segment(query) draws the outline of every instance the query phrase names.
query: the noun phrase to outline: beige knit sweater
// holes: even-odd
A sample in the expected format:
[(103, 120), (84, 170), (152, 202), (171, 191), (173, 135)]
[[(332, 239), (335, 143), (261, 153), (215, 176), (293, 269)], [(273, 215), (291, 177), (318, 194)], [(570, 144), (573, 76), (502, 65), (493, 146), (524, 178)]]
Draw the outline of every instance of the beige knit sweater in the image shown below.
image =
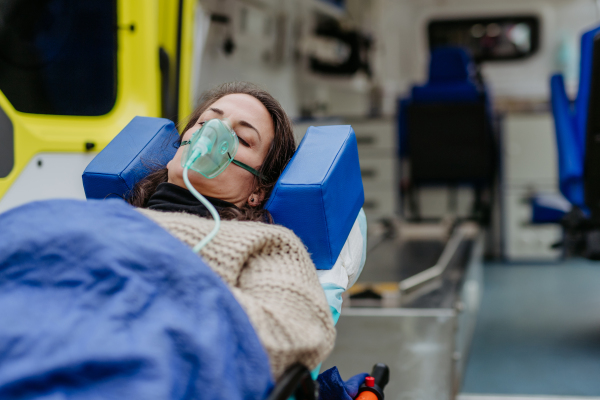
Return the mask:
[[(220, 230), (214, 239), (201, 250), (201, 257), (224, 280), (246, 312), (269, 356), (272, 373), (277, 379), (287, 367), (296, 362), (301, 362), (311, 370), (324, 360), (334, 346), (335, 330), (326, 298), (317, 278), (316, 270), (304, 245), (292, 231), (284, 227), (256, 222), (222, 221)], [(141, 213), (155, 221), (177, 238), (191, 246), (195, 245), (210, 232), (214, 225), (214, 221), (186, 213), (164, 212), (146, 209), (138, 209)]]

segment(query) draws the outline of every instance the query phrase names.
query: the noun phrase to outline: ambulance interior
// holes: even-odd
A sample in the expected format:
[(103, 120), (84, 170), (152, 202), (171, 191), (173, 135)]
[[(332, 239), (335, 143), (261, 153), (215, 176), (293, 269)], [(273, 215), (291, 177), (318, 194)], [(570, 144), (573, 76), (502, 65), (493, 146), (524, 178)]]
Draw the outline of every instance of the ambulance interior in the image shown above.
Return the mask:
[[(386, 363), (391, 371), (384, 397), (401, 400), (600, 399), (600, 265), (600, 157), (599, 120), (600, 87), (600, 0), (194, 0), (166, 1), (88, 0), (92, 6), (72, 12), (60, 1), (15, 0), (14, 4), (44, 3), (41, 11), (14, 24), (3, 23), (3, 5), (0, 1), (0, 214), (34, 200), (65, 198), (86, 199), (80, 176), (93, 159), (135, 116), (162, 117), (177, 122), (192, 112), (201, 93), (223, 82), (246, 81), (258, 84), (278, 99), (293, 120), (297, 144), (311, 126), (350, 125), (356, 136), (368, 233), (366, 260), (358, 281), (344, 293), (335, 347), (320, 371), (337, 366), (343, 379), (368, 370), (374, 363)], [(82, 33), (83, 43), (63, 46), (70, 31), (86, 32), (82, 19), (95, 22), (94, 34)], [(34, 32), (39, 40), (57, 41), (45, 54), (36, 51), (34, 35), (14, 35), (15, 29)], [(85, 87), (71, 85), (69, 76), (84, 70), (96, 78)], [(48, 22), (43, 27), (23, 28), (28, 20)]]

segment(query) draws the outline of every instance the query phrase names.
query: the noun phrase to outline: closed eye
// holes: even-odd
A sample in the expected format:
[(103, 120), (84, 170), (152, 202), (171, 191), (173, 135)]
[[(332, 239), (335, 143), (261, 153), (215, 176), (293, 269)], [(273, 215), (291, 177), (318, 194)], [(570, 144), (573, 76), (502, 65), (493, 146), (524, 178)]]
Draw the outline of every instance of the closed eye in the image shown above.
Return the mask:
[(239, 136), (238, 135), (239, 142), (246, 147), (250, 147), (250, 146), (244, 139)]

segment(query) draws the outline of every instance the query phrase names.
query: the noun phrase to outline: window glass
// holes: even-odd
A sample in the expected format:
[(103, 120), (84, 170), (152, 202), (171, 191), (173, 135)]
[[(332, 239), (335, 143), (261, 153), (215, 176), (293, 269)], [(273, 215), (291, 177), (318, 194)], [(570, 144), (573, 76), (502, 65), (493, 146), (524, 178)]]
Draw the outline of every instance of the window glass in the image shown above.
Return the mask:
[(476, 61), (488, 61), (518, 59), (527, 57), (535, 53), (539, 46), (539, 22), (537, 17), (526, 16), (477, 18), (451, 20), (434, 20), (429, 23), (428, 29), (430, 49), (440, 46), (452, 45), (465, 47), (469, 49)]
[(112, 109), (116, 99), (116, 0), (0, 0), (0, 89), (18, 111), (39, 114), (72, 115), (85, 115), (90, 116), (106, 114)]

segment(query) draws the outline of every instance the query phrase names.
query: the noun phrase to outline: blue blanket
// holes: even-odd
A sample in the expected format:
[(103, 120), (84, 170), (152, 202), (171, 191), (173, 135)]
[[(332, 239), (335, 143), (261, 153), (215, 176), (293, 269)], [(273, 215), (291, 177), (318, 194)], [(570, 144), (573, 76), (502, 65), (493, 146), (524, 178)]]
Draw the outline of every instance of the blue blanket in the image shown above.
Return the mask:
[(120, 200), (96, 201), (54, 200), (29, 204), (0, 215), (0, 399), (120, 399), (264, 399), (272, 386), (267, 356), (244, 312), (220, 278), (213, 272), (184, 244)]

